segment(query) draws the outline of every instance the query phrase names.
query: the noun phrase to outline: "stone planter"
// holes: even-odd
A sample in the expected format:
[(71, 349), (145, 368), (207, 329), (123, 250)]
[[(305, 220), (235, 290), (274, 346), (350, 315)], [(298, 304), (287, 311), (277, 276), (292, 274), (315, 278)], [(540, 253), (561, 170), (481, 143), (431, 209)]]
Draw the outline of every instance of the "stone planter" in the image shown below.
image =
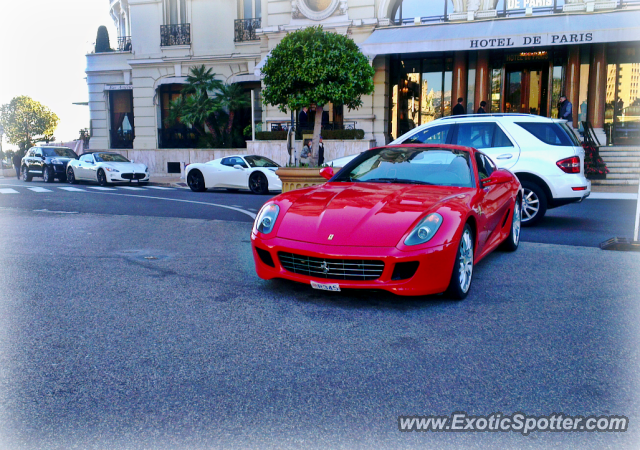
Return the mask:
[(325, 183), (327, 180), (319, 174), (320, 168), (281, 167), (276, 171), (276, 175), (282, 180), (282, 191), (283, 193), (297, 189), (318, 185)]

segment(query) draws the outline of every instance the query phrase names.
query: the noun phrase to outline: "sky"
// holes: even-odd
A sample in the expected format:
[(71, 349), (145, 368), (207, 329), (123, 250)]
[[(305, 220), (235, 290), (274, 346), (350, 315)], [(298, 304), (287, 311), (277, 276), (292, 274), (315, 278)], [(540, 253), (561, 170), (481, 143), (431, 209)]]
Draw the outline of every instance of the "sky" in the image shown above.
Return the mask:
[[(43, 104), (57, 114), (61, 120), (55, 132), (56, 142), (78, 139), (80, 129), (89, 127), (89, 106), (78, 106), (71, 103), (88, 101), (88, 91), (85, 78), (86, 54), (91, 51), (100, 25), (107, 25), (112, 49), (118, 43), (115, 26), (109, 14), (109, 0), (3, 0), (0, 18), (0, 105), (8, 103), (16, 96), (26, 95)], [(16, 148), (3, 141), (3, 149)]]

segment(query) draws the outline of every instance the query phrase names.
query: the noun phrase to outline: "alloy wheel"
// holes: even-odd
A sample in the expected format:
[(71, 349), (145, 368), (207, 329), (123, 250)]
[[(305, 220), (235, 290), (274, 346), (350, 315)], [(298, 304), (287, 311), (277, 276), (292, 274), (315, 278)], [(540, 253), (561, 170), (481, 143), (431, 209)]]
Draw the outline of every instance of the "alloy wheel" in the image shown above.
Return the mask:
[(520, 202), (516, 201), (513, 213), (512, 227), (512, 231), (513, 243), (517, 246), (519, 243), (519, 239), (521, 228), (521, 206)]
[(71, 184), (74, 184), (75, 182), (75, 176), (72, 168), (69, 168), (67, 171), (67, 182)]
[(266, 192), (267, 188), (267, 182), (265, 177), (261, 174), (256, 174), (250, 178), (250, 189), (253, 193), (258, 194), (262, 194)]
[(524, 188), (524, 197), (523, 204), (521, 222), (527, 222), (533, 219), (538, 213), (540, 209), (540, 200), (534, 191)]
[(195, 192), (201, 192), (205, 190), (204, 180), (201, 174), (197, 172), (190, 172), (187, 177), (187, 183), (191, 190)]
[(469, 289), (471, 282), (473, 270), (473, 243), (470, 231), (466, 228), (460, 241), (459, 262), (459, 285), (462, 292), (466, 293)]

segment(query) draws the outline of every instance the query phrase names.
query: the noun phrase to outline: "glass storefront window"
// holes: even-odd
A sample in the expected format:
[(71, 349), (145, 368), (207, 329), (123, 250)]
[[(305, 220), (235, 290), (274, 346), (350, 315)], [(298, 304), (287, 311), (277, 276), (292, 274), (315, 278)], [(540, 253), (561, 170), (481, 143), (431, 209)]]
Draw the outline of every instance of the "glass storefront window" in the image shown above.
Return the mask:
[(578, 112), (579, 130), (581, 132), (585, 131), (581, 123), (587, 121), (588, 90), (589, 80), (590, 56), (589, 48), (586, 45), (581, 50), (580, 76), (579, 99), (579, 105), (577, 105)]
[(638, 144), (640, 140), (640, 51), (633, 47), (622, 47), (611, 52), (611, 63), (607, 67), (607, 82), (605, 102), (605, 128), (609, 138), (609, 142), (615, 145)]
[(390, 125), (390, 135), (394, 139), (409, 131), (417, 126), (447, 115), (451, 115), (452, 58), (445, 59), (441, 57), (422, 60), (397, 60), (392, 69), (392, 79), (390, 101), (391, 116)]
[(466, 100), (466, 110), (467, 114), (471, 114), (476, 112), (479, 106), (475, 104), (475, 83), (476, 73), (477, 57), (477, 53), (473, 52), (469, 54), (468, 63), (467, 91)]
[(501, 111), (501, 94), (502, 74), (502, 70), (499, 68), (494, 68), (491, 72), (491, 94), (490, 111), (487, 112), (497, 113)]
[(134, 132), (133, 99), (132, 90), (124, 90), (120, 91), (109, 91), (111, 128), (110, 135), (110, 148), (118, 149), (121, 148), (133, 148)]
[(558, 110), (559, 98), (563, 91), (562, 87), (563, 85), (563, 66), (554, 66), (552, 74), (552, 87), (551, 110), (551, 118), (558, 118)]

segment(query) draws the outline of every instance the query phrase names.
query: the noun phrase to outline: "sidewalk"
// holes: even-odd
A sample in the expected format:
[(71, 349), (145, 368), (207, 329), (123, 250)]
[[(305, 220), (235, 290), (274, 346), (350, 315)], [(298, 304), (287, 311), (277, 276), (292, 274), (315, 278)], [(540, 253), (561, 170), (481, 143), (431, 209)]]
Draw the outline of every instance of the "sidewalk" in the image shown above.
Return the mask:
[(180, 188), (189, 188), (185, 181), (185, 179), (183, 179), (178, 176), (174, 177), (160, 176), (151, 175), (148, 183), (159, 186), (164, 186)]

